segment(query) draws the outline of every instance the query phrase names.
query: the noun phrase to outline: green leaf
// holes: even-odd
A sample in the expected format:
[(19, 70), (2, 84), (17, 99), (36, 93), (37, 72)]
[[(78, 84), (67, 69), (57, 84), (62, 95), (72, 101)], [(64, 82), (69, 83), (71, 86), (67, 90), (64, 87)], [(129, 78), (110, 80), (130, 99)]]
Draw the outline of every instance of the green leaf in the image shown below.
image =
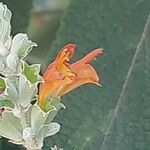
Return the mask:
[(30, 66), (26, 63), (24, 61), (24, 66), (23, 73), (29, 81), (33, 84), (38, 80), (40, 68), (40, 65), (36, 64)]
[(4, 79), (0, 77), (0, 89), (5, 89), (6, 87)]
[(51, 96), (48, 100), (48, 101), (45, 102), (45, 104), (43, 108), (44, 112), (47, 112), (53, 109), (54, 107), (57, 111), (55, 112), (57, 112), (62, 108), (66, 109), (65, 108), (65, 107), (61, 102), (61, 98), (59, 97), (52, 97), (51, 99)]
[[(150, 0), (133, 0), (135, 1), (127, 0), (126, 1), (114, 0), (109, 1), (103, 0), (97, 0), (93, 1), (89, 0), (72, 0), (62, 21), (56, 40), (52, 46), (51, 59), (66, 43), (75, 43), (77, 46), (75, 60), (82, 57), (93, 49), (99, 47), (104, 48), (104, 53), (102, 57), (97, 59), (93, 64), (98, 73), (101, 74), (102, 82), (102, 88), (90, 85), (82, 87), (63, 97), (63, 102), (67, 108), (63, 113), (61, 110), (56, 118), (57, 122), (61, 122), (63, 125), (59, 134), (51, 138), (47, 138), (45, 143), (44, 150), (48, 150), (51, 146), (56, 144), (66, 150), (76, 149), (79, 150), (122, 150), (126, 149), (130, 150), (137, 149), (149, 149), (149, 142), (150, 112), (150, 105), (149, 101), (150, 95), (148, 94), (149, 88), (149, 58), (150, 54), (148, 50), (150, 47), (148, 40), (145, 44), (146, 51), (140, 52), (134, 68), (134, 75), (132, 75), (124, 98), (127, 99), (120, 103), (118, 98), (122, 92), (127, 76), (135, 55), (138, 43), (140, 41), (150, 8)], [(117, 107), (119, 111), (116, 116), (115, 122), (111, 127), (112, 120)], [(102, 147), (103, 143), (105, 143), (105, 147)]]
[(43, 108), (41, 109), (45, 112), (47, 112), (55, 108), (51, 103), (50, 101), (46, 101)]
[[(147, 83), (149, 78), (150, 68), (149, 70), (150, 60), (150, 54), (149, 50), (150, 46), (149, 42), (150, 40), (150, 15), (149, 15), (141, 39), (137, 46), (132, 62), (129, 69), (121, 92), (110, 123), (106, 133), (102, 144), (101, 147), (102, 150), (111, 150), (109, 149), (120, 150), (120, 149), (125, 150), (128, 146), (128, 150), (139, 149), (150, 149), (150, 145), (148, 144), (150, 141), (150, 137), (149, 133), (150, 129), (150, 120), (146, 118), (148, 117), (149, 119), (150, 114), (150, 110), (149, 106), (150, 104), (149, 100), (150, 96), (149, 92), (150, 86), (149, 82), (147, 85)], [(136, 80), (141, 79), (138, 81)]]
[(6, 99), (2, 100), (0, 96), (0, 108), (4, 107), (13, 108), (14, 108), (14, 105), (10, 100)]

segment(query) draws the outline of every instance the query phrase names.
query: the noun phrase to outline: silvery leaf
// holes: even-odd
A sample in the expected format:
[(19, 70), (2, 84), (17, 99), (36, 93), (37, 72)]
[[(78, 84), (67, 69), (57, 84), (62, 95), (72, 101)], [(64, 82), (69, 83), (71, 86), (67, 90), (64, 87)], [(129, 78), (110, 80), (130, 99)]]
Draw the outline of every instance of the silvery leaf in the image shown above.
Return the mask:
[(58, 133), (60, 129), (60, 125), (58, 123), (54, 122), (50, 123), (51, 124), (41, 126), (40, 132), (39, 133), (37, 139), (40, 139), (41, 137), (45, 138), (49, 136), (51, 136), (57, 133), (57, 131)]
[(20, 60), (21, 59), (22, 59), (26, 57), (27, 55), (31, 50), (33, 46), (37, 46), (37, 44), (29, 40), (27, 35), (22, 33), (18, 33), (20, 34), (15, 35), (12, 41), (12, 45), (10, 51), (10, 53), (15, 54), (17, 54)]
[(0, 60), (0, 72), (3, 72), (5, 68), (3, 61)]
[(27, 127), (23, 129), (23, 138), (25, 141), (30, 140), (32, 140), (33, 137), (34, 139), (35, 135), (35, 134), (31, 127)]
[(22, 127), (23, 129), (31, 126), (31, 113), (33, 105), (30, 105), (23, 113), (21, 117), (21, 121)]
[(62, 102), (61, 104), (61, 100), (60, 97), (52, 98), (50, 96), (49, 101), (58, 111), (62, 108), (65, 109), (67, 108), (65, 106)]
[[(35, 131), (35, 132), (37, 136), (42, 125), (44, 125), (46, 121), (48, 114), (49, 116), (50, 111), (46, 113), (43, 111), (41, 109), (37, 104), (35, 104), (32, 109), (31, 114), (31, 126), (34, 131)], [(53, 109), (55, 109), (54, 107)]]
[(41, 142), (37, 141), (35, 137), (35, 134), (31, 127), (27, 127), (23, 129), (23, 137), (24, 141), (23, 145), (28, 149), (33, 150), (41, 150), (41, 149), (43, 145), (43, 141)]
[(51, 150), (64, 150), (62, 148), (58, 148), (56, 145), (53, 147), (51, 147)]
[(9, 10), (5, 4), (4, 6), (1, 2), (0, 4), (0, 40), (4, 43), (5, 43), (10, 35), (11, 28), (10, 24), (10, 20), (12, 15), (10, 10)]
[(8, 50), (8, 52), (11, 46), (12, 38), (9, 36), (8, 36), (6, 41), (5, 41), (4, 45)]
[(57, 123), (54, 122), (46, 125), (42, 125), (39, 132), (36, 136), (36, 138), (39, 143), (43, 143), (44, 139), (45, 138), (49, 136), (51, 136), (57, 133), (57, 131), (58, 133), (60, 129), (60, 125)]
[(18, 86), (19, 92), (19, 100), (18, 102), (21, 107), (26, 108), (28, 105), (29, 107), (30, 102), (33, 101), (34, 96), (35, 97), (37, 90), (37, 85), (38, 83), (32, 85), (29, 81), (25, 76), (21, 74), (19, 80), (19, 88)]
[(15, 82), (15, 79), (8, 79), (8, 77), (5, 81), (6, 85), (6, 94), (8, 95), (8, 99), (10, 99), (14, 104), (18, 105), (19, 96), (17, 86), (16, 84), (18, 84), (17, 81), (18, 83), (17, 79)]
[(18, 141), (18, 142), (22, 141), (22, 128), (20, 122), (20, 120), (14, 116), (11, 112), (4, 112), (2, 117), (0, 121), (0, 136), (10, 139), (14, 141)]
[(0, 3), (0, 17), (5, 19), (6, 21), (10, 21), (12, 15), (11, 11), (7, 8), (7, 6), (2, 3)]
[(17, 145), (23, 145), (24, 142), (22, 141), (17, 141), (9, 140), (7, 141)]
[(52, 107), (55, 107), (58, 112), (61, 108), (65, 108), (64, 109), (66, 108), (65, 105), (63, 105), (60, 101), (60, 97), (59, 96), (57, 97), (49, 97), (47, 101), (46, 101), (44, 105), (43, 110), (46, 112), (50, 111)]
[[(0, 41), (0, 55), (3, 56), (7, 55), (9, 51), (2, 41)], [(1, 39), (0, 38), (0, 40), (1, 40)]]
[(10, 69), (15, 70), (17, 70), (19, 63), (19, 58), (16, 54), (12, 54), (10, 53), (7, 57), (6, 62), (7, 60), (7, 65)]
[[(50, 124), (56, 115), (58, 111), (56, 108), (55, 109), (51, 109), (48, 114), (47, 118), (45, 122), (45, 124)], [(54, 106), (53, 105), (53, 107), (54, 107)]]

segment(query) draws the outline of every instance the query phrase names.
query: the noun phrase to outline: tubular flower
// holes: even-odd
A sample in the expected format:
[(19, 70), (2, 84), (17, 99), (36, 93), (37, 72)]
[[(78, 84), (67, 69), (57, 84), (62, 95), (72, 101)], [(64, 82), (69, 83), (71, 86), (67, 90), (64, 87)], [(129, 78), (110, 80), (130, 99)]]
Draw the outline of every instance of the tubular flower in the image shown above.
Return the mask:
[(92, 83), (98, 85), (100, 85), (99, 80), (99, 78), (96, 72), (93, 67), (89, 64), (95, 57), (101, 54), (102, 54), (103, 50), (99, 48), (94, 50), (82, 59), (72, 64), (69, 64), (70, 59), (71, 59), (74, 54), (75, 45), (73, 44), (69, 44), (64, 47), (61, 50), (58, 54), (54, 62), (50, 64), (46, 70), (43, 75), (44, 83), (41, 83), (39, 91), (39, 96), (38, 105), (42, 108), (43, 108), (46, 101), (47, 101), (48, 97), (55, 97), (62, 96), (72, 90), (80, 86), (81, 85), (88, 83)]

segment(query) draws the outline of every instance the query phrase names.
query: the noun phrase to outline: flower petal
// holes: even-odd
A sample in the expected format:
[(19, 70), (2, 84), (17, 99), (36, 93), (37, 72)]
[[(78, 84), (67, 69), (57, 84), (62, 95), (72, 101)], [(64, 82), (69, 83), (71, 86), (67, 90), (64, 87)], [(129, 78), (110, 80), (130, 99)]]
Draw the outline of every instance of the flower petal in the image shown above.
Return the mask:
[(64, 77), (72, 77), (76, 75), (71, 71), (70, 66), (70, 64), (68, 63), (72, 57), (74, 53), (75, 45), (73, 44), (69, 44), (64, 47), (62, 49), (58, 54), (56, 58), (55, 65), (56, 69), (59, 73), (60, 74)]
[[(94, 50), (88, 54), (82, 59), (81, 58), (80, 63), (84, 64), (88, 64), (89, 63), (99, 55), (101, 55), (103, 53), (103, 49), (99, 48)], [(77, 60), (77, 62), (75, 64), (79, 62)]]
[(64, 53), (65, 51), (65, 53), (69, 53), (69, 59), (71, 59), (73, 57), (74, 53), (75, 45), (73, 44), (68, 44), (62, 48), (58, 54), (56, 58), (56, 62), (59, 60), (63, 52)]
[(97, 49), (95, 50), (94, 50), (83, 58), (83, 59), (80, 60), (71, 65), (71, 68), (73, 72), (77, 75), (76, 79), (75, 77), (72, 83), (68, 84), (59, 92), (59, 96), (61, 96), (78, 87), (81, 85), (85, 84), (90, 83), (98, 85), (100, 85), (99, 82), (99, 78), (94, 68), (89, 64), (87, 63), (90, 63), (94, 58), (95, 60), (95, 57), (103, 53), (102, 49)]
[(64, 78), (66, 79), (52, 80), (48, 82), (44, 82), (46, 83), (40, 85), (40, 91), (38, 104), (40, 107), (44, 106), (45, 100), (47, 100), (49, 96), (54, 97), (60, 96), (59, 95), (60, 91), (62, 90), (64, 86), (71, 83), (73, 81), (68, 78)]
[(61, 96), (67, 93), (80, 86), (84, 84), (90, 83), (98, 85), (100, 85), (99, 82), (99, 78), (96, 72), (93, 67), (89, 64), (79, 65), (76, 63), (77, 64), (72, 66), (73, 70), (77, 75), (77, 77), (72, 83), (65, 86), (64, 87), (59, 93), (59, 96)]

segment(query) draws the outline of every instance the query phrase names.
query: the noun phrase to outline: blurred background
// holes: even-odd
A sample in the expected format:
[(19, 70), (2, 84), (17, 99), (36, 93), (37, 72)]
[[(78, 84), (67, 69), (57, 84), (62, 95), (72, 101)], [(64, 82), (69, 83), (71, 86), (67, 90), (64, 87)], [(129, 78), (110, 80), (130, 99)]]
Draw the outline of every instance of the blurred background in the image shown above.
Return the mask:
[(66, 8), (69, 4), (69, 0), (33, 0), (33, 8), (31, 8), (31, 10), (30, 15), (31, 13), (31, 18), (29, 22), (29, 27), (28, 25), (27, 31), (32, 40), (38, 43), (38, 47), (37, 49), (32, 51), (30, 57), (29, 55), (28, 61), (33, 63), (38, 63), (42, 64), (42, 69), (45, 68), (46, 62), (48, 62), (48, 55), (50, 55), (50, 52), (51, 44), (56, 37), (57, 31), (59, 27), (61, 18), (62, 18)]
[[(61, 129), (59, 133), (54, 136), (45, 139), (43, 150), (50, 150), (50, 147), (55, 145), (66, 150), (150, 150), (150, 82), (150, 15), (150, 0), (0, 0), (5, 3), (13, 13), (12, 20), (12, 33), (13, 35), (19, 32), (23, 32), (28, 33), (29, 37), (39, 45), (38, 47), (33, 50), (27, 59), (29, 63), (42, 63), (42, 70), (46, 67), (48, 63), (54, 60), (56, 53), (66, 44), (72, 42), (77, 45), (75, 57), (74, 56), (73, 61), (81, 58), (95, 48), (100, 47), (104, 49), (104, 54), (92, 63), (101, 78), (102, 88), (92, 85), (85, 85), (62, 97), (62, 101), (68, 109), (61, 110), (54, 120), (61, 124)], [(0, 150), (21, 150), (22, 148), (9, 143), (3, 139), (1, 141)]]

